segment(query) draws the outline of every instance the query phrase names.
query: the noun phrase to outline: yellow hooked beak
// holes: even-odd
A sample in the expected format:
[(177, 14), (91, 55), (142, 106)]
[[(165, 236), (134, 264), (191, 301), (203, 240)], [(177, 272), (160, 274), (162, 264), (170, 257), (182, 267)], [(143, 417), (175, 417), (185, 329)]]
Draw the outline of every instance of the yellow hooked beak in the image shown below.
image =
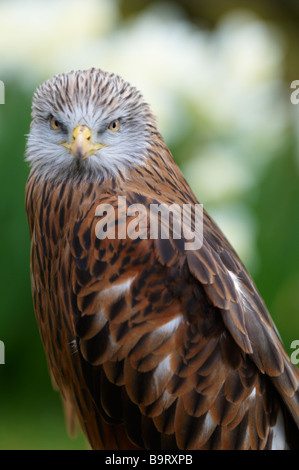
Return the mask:
[(79, 157), (83, 159), (86, 159), (96, 151), (106, 146), (100, 143), (98, 144), (92, 143), (91, 140), (92, 133), (90, 129), (85, 125), (80, 125), (75, 128), (72, 135), (73, 139), (71, 143), (61, 143), (61, 145), (67, 148), (75, 157)]

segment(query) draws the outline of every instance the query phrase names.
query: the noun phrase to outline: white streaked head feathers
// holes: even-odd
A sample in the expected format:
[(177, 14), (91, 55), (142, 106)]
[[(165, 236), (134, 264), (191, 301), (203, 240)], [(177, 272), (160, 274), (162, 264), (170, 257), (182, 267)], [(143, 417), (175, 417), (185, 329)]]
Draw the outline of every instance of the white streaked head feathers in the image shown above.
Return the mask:
[[(44, 83), (35, 92), (32, 108), (32, 122), (27, 144), (26, 160), (30, 162), (32, 168), (37, 170), (44, 174), (59, 178), (74, 175), (98, 177), (100, 179), (117, 175), (121, 171), (124, 175), (128, 169), (143, 164), (147, 154), (147, 149), (151, 139), (151, 133), (156, 131), (155, 120), (149, 108), (138, 91), (120, 77), (114, 74), (95, 69), (86, 70), (57, 75)], [(71, 141), (73, 130), (79, 125), (87, 125), (92, 132), (92, 141), (106, 145), (84, 160), (80, 159), (75, 159), (68, 149), (60, 144), (65, 141)], [(112, 132), (108, 127), (113, 120), (120, 120), (120, 132)], [(62, 125), (61, 129), (53, 130), (50, 125), (51, 118), (55, 118)]]

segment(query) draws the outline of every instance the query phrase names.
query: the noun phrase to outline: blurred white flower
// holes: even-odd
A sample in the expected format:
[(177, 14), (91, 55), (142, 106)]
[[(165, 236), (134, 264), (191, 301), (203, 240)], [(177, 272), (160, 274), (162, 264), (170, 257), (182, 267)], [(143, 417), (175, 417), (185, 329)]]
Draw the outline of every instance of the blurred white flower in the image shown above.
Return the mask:
[(225, 203), (217, 207), (209, 207), (208, 211), (221, 229), (226, 237), (249, 271), (253, 273), (257, 270), (259, 261), (256, 248), (257, 227), (255, 219), (249, 209), (245, 204), (225, 204)]
[(246, 166), (239, 163), (240, 156), (234, 152), (234, 149), (228, 146), (211, 144), (203, 147), (199, 150), (200, 154), (194, 156), (185, 164), (181, 167), (189, 183), (193, 188), (198, 198), (204, 199), (206, 203), (210, 203), (214, 204), (220, 201), (231, 200), (235, 200), (239, 194), (248, 190), (254, 183), (253, 176), (246, 168)]
[(221, 145), (210, 144), (199, 150), (200, 154), (193, 157), (186, 164), (182, 166), (182, 170), (186, 178), (199, 200), (204, 206), (220, 227), (228, 239), (247, 267), (252, 272), (257, 268), (256, 245), (256, 226), (254, 218), (249, 209), (246, 205), (239, 202), (241, 194), (248, 191), (254, 187), (254, 175), (246, 167), (246, 159), (243, 165), (239, 163), (240, 157), (235, 151), (233, 147)]
[(116, 23), (118, 11), (115, 0), (83, 0), (51, 0), (51, 2), (36, 0), (2, 0), (0, 4), (1, 31), (0, 54), (1, 74), (9, 72), (15, 73), (22, 69), (25, 79), (48, 78), (54, 74), (63, 71), (57, 68), (57, 64), (63, 65), (63, 70), (67, 71), (70, 65), (68, 57), (78, 50), (79, 54), (78, 63), (82, 57), (82, 45), (88, 52), (89, 44), (110, 31)]

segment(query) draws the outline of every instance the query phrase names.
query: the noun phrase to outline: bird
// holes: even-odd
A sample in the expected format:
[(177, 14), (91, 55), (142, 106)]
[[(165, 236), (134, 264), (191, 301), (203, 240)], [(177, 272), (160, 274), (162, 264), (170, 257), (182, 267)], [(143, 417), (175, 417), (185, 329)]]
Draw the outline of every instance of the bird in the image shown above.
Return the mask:
[[(140, 91), (115, 73), (92, 68), (58, 74), (41, 84), (34, 92), (30, 130), (27, 139), (25, 159), (30, 167), (25, 193), (25, 202), (31, 242), (30, 260), (32, 295), (35, 314), (53, 385), (61, 394), (70, 433), (80, 425), (92, 450), (262, 450), (299, 448), (299, 372), (289, 359), (275, 325), (255, 284), (238, 256), (220, 229), (199, 202), (181, 172), (157, 127), (156, 119)], [(168, 223), (160, 210), (156, 219), (160, 227), (155, 237), (150, 223), (152, 207), (173, 207)], [(177, 222), (184, 207), (189, 208), (189, 231), (177, 233)], [(190, 244), (191, 235), (199, 233), (198, 244)], [(193, 229), (198, 218), (202, 232)]]

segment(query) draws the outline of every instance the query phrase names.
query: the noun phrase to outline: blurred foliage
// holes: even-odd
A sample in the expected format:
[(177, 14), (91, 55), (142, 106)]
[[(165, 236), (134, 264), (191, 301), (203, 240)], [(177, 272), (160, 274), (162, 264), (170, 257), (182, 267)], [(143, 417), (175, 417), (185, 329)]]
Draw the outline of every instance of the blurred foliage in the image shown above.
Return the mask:
[(290, 353), (289, 345), (299, 331), (299, 251), (298, 247), (299, 233), (299, 219), (298, 215), (299, 191), (298, 165), (295, 158), (296, 147), (290, 146), (285, 149), (286, 154), (273, 161), (260, 185), (260, 191), (256, 203), (256, 213), (259, 227), (258, 246), (257, 246), (260, 256), (259, 268), (255, 276), (255, 280), (284, 341), (286, 349)]
[[(1, 161), (0, 184), (1, 196), (0, 213), (1, 217), (0, 248), (1, 269), (0, 274), (0, 339), (5, 343), (6, 365), (0, 365), (0, 449), (63, 449), (88, 448), (80, 431), (76, 439), (70, 439), (67, 434), (59, 394), (53, 391), (33, 312), (30, 288), (29, 257), (30, 250), (29, 235), (24, 207), (24, 189), (29, 170), (23, 159), (25, 144), (25, 134), (29, 132), (31, 99), (34, 88), (23, 87), (21, 76), (15, 76), (13, 80), (5, 81), (5, 105), (0, 105), (0, 157)], [(254, 278), (283, 338), (288, 354), (291, 341), (299, 338), (299, 219), (298, 215), (299, 199), (299, 184), (296, 136), (292, 129), (288, 129), (284, 141), (262, 175), (258, 177), (253, 191), (249, 190), (242, 195), (248, 207), (254, 212), (257, 229), (257, 242), (255, 248), (258, 255), (258, 262), (254, 274)], [(278, 21), (289, 46), (298, 34), (299, 9), (295, 2), (256, 1), (249, 4), (262, 18)], [(188, 19), (197, 25), (206, 24), (212, 29), (225, 10), (241, 7), (245, 2), (176, 1)], [(192, 153), (192, 140), (196, 128), (192, 124), (184, 139), (175, 142), (171, 149), (179, 164), (185, 163), (186, 154)], [(138, 14), (141, 9), (155, 2), (124, 0), (119, 3), (123, 18)], [(294, 59), (294, 47), (286, 47), (284, 77), (299, 78), (298, 62)], [(207, 203), (207, 210), (213, 209), (213, 204)]]

